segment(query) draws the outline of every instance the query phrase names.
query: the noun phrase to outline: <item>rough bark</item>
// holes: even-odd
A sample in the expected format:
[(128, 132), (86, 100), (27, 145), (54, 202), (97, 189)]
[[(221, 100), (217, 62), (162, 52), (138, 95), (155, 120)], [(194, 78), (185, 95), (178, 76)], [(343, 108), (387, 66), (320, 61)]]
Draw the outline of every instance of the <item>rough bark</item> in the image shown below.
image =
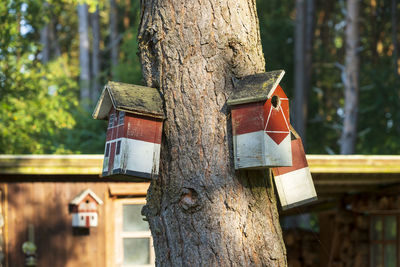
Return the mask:
[(79, 48), (80, 54), (79, 52), (80, 72), (80, 96), (81, 102), (83, 107), (88, 108), (90, 101), (90, 63), (89, 40), (89, 28), (88, 9), (86, 4), (79, 4), (78, 7), (79, 31)]
[(91, 15), (92, 37), (93, 37), (92, 46), (92, 63), (91, 68), (92, 72), (91, 75), (92, 79), (91, 86), (92, 84), (91, 93), (91, 97), (93, 104), (97, 101), (100, 91), (99, 77), (100, 73), (100, 60), (101, 62), (100, 53), (100, 39), (99, 10), (97, 5), (96, 11)]
[(117, 66), (118, 62), (118, 43), (119, 43), (117, 23), (117, 7), (115, 1), (116, 0), (110, 0), (110, 36), (111, 56), (111, 67), (112, 77), (115, 78), (115, 67)]
[(139, 30), (139, 48), (144, 78), (147, 85), (159, 88), (165, 100), (165, 121), (161, 156), (160, 177), (151, 184), (146, 205), (142, 212), (148, 219), (154, 240), (157, 266), (286, 266), (286, 258), (271, 176), (268, 170), (234, 171), (231, 126), (226, 100), (232, 91), (232, 78), (263, 72), (265, 67), (261, 46), (255, 0), (229, 0), (189, 1), (141, 0), (141, 22)]
[(345, 79), (344, 83), (345, 91), (345, 105), (344, 109), (345, 113), (341, 142), (341, 154), (354, 154), (356, 142), (357, 134), (358, 107), (359, 97), (358, 98), (359, 91), (359, 57), (358, 53), (359, 41), (359, 31), (358, 27), (359, 9), (359, 0), (348, 0), (347, 2), (346, 35), (345, 69)]

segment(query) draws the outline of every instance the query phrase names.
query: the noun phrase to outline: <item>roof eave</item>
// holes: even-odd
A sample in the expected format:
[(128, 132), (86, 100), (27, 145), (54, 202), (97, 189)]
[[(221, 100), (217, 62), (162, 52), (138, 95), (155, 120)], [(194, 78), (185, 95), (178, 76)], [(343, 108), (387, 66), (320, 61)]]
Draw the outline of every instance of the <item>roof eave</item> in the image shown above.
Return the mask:
[(264, 101), (270, 98), (277, 88), (280, 82), (285, 74), (285, 71), (283, 70), (278, 70), (276, 71), (281, 71), (280, 75), (278, 76), (271, 89), (265, 97), (265, 95), (256, 97), (248, 97), (236, 99), (229, 100), (228, 98), (227, 105), (230, 106), (242, 104), (257, 102)]

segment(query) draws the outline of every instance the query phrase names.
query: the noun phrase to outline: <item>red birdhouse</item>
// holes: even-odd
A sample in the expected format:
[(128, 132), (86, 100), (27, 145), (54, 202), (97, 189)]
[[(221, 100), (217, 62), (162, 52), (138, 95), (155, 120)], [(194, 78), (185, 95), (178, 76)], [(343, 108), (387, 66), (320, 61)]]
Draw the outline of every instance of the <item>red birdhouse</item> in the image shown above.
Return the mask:
[(290, 125), (289, 112), (289, 100), (279, 84), (284, 74), (283, 70), (274, 71), (247, 76), (239, 80), (235, 85), (234, 91), (227, 102), (231, 109), (235, 169), (258, 168), (265, 168), (273, 166), (291, 166), (292, 162), (289, 125)]
[(70, 210), (72, 214), (72, 227), (81, 227), (86, 228), (93, 227), (97, 227), (98, 223), (98, 216), (97, 209), (98, 205), (103, 204), (102, 200), (98, 197), (97, 197), (95, 193), (89, 189), (85, 189), (70, 202)]
[(93, 118), (108, 120), (108, 125), (102, 176), (126, 177), (130, 178), (149, 179), (154, 179), (158, 176), (163, 116), (162, 99), (157, 89), (146, 87), (110, 81), (105, 87), (100, 97), (96, 107), (93, 113)]
[(311, 202), (317, 200), (317, 196), (316, 192), (308, 165), (305, 153), (300, 136), (296, 132), (291, 126), (292, 138), (291, 142), (293, 165), (290, 167), (278, 167), (272, 169), (274, 176), (276, 186), (282, 208), (284, 210)]

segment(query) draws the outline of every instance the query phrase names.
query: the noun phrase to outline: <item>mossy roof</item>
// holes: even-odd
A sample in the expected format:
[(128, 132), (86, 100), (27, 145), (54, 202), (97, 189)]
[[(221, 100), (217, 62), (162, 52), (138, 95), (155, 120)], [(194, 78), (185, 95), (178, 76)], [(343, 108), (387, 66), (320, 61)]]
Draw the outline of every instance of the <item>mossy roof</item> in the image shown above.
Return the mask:
[(271, 97), (285, 73), (285, 70), (277, 70), (273, 71), (246, 76), (241, 79), (235, 84), (233, 92), (228, 99), (227, 104), (231, 106), (234, 105), (263, 101)]
[(105, 86), (101, 94), (92, 116), (96, 119), (106, 119), (112, 105), (117, 110), (119, 110), (131, 113), (159, 118), (164, 118), (163, 107), (163, 101), (159, 92), (156, 88), (148, 87), (118, 82), (109, 81)]

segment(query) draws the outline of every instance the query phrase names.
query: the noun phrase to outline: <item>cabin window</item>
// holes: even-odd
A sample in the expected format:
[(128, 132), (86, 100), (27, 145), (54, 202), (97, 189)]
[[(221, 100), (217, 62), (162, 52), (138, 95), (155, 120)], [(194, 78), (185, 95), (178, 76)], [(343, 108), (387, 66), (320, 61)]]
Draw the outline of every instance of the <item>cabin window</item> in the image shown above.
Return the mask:
[(121, 140), (120, 140), (117, 142), (116, 155), (119, 155), (120, 154), (121, 144)]
[(370, 226), (370, 266), (395, 267), (400, 266), (397, 260), (398, 240), (398, 216), (394, 215), (378, 215), (371, 217)]
[(155, 265), (155, 258), (153, 244), (148, 222), (143, 220), (144, 217), (141, 214), (141, 210), (145, 203), (145, 199), (141, 198), (131, 198), (127, 199), (119, 199), (115, 201), (116, 221), (116, 238), (115, 242), (117, 255), (116, 256), (116, 266), (124, 267), (127, 266), (146, 266), (150, 267)]
[(108, 128), (112, 128), (114, 123), (114, 119), (115, 115), (113, 114), (111, 114), (109, 120)]
[(124, 111), (120, 111), (119, 114), (118, 125), (123, 125), (124, 123), (125, 112)]
[(108, 143), (107, 142), (106, 147), (105, 157), (109, 157), (110, 149), (110, 143)]

